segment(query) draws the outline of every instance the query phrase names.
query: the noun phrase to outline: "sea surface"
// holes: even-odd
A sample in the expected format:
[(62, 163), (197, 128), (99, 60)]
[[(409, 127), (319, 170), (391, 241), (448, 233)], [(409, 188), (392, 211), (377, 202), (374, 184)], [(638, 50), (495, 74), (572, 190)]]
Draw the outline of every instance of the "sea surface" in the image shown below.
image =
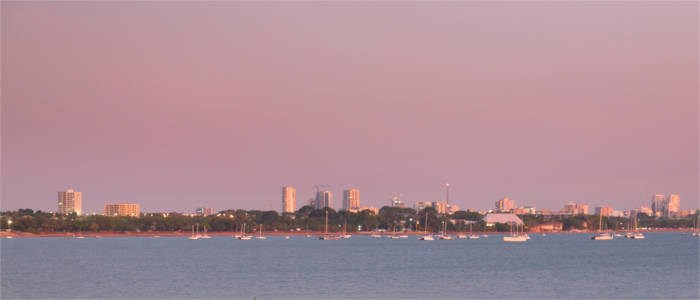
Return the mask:
[(315, 237), (293, 236), (288, 240), (283, 237), (270, 237), (266, 240), (241, 241), (228, 237), (194, 240), (183, 237), (112, 237), (79, 239), (69, 238), (20, 238), (0, 240), (1, 298), (243, 298), (247, 299), (296, 298), (419, 298), (423, 299), (454, 298), (700, 298), (700, 238), (680, 233), (647, 233), (644, 241), (620, 238), (610, 241), (592, 241), (589, 234), (564, 234), (534, 235), (525, 243), (504, 243), (500, 234), (474, 240), (418, 241), (413, 235), (407, 239), (395, 239), (354, 236), (348, 240), (322, 241)]

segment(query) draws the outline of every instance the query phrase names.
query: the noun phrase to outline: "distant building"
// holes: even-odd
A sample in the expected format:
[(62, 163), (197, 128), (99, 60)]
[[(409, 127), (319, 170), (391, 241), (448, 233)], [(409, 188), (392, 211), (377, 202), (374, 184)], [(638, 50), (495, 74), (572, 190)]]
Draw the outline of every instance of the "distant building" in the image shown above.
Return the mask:
[(562, 231), (563, 229), (563, 222), (554, 221), (553, 222), (543, 223), (536, 226), (530, 229), (531, 231), (536, 232), (555, 232)]
[(78, 216), (82, 214), (82, 192), (76, 192), (71, 189), (66, 190), (68, 191), (58, 191), (58, 213), (65, 215), (70, 214), (75, 212)]
[(674, 217), (678, 216), (680, 209), (680, 196), (677, 194), (670, 194), (666, 202), (665, 208), (664, 215), (668, 217)]
[(495, 202), (496, 210), (499, 211), (510, 211), (515, 209), (516, 208), (515, 201), (508, 199), (510, 198), (505, 197), (504, 198), (499, 200)]
[(294, 213), (296, 210), (296, 188), (287, 186), (282, 188), (282, 212), (285, 213)]
[(678, 215), (678, 217), (683, 218), (687, 217), (696, 213), (696, 211), (694, 210), (681, 210)]
[(360, 207), (360, 199), (359, 190), (357, 189), (349, 189), (343, 191), (343, 209), (346, 210)]
[(420, 211), (428, 207), (432, 207), (432, 202), (416, 202), (415, 207), (416, 210), (419, 211)]
[(379, 213), (379, 208), (375, 207), (370, 207), (362, 206), (360, 207), (348, 209), (349, 212), (358, 213), (360, 213), (366, 210), (370, 211), (371, 212), (376, 215), (380, 214)]
[(453, 214), (459, 211), (459, 207), (456, 205), (450, 205), (448, 204), (446, 212), (448, 214)]
[(612, 207), (608, 206), (603, 206), (601, 207), (596, 207), (595, 212), (596, 214), (604, 216), (612, 216), (614, 210)]
[(400, 201), (398, 196), (394, 196), (396, 197), (392, 197), (391, 202), (391, 206), (393, 207), (397, 207), (404, 208), (405, 206), (405, 204), (401, 201)]
[(660, 216), (664, 215), (664, 208), (665, 196), (662, 194), (656, 194), (652, 197), (651, 206), (653, 212), (652, 216)]
[(330, 191), (326, 190), (321, 190), (319, 191), (318, 191), (316, 196), (315, 205), (316, 209), (322, 209), (328, 207), (332, 207), (332, 195)]
[(521, 207), (513, 210), (514, 213), (519, 215), (532, 214), (536, 214), (536, 211), (535, 207)]
[(523, 225), (523, 221), (516, 215), (511, 213), (487, 213), (483, 220), (487, 224), (485, 225), (489, 227), (493, 226), (497, 223), (501, 223), (506, 224), (512, 223), (515, 225)]
[(195, 213), (198, 215), (205, 216), (212, 215), (216, 213), (214, 209), (215, 208), (207, 207), (200, 207), (195, 209)]
[(577, 215), (584, 214), (588, 214), (588, 205), (581, 204), (577, 204), (572, 202), (568, 202), (564, 207), (561, 212), (563, 214)]
[(120, 204), (105, 204), (104, 209), (104, 216), (125, 216), (140, 217), (140, 208), (139, 204), (129, 204), (124, 203)]
[(448, 205), (446, 202), (441, 202), (435, 201), (437, 202), (432, 202), (432, 207), (436, 210), (438, 214), (446, 214)]
[(641, 206), (639, 210), (639, 213), (643, 213), (649, 216), (653, 216), (653, 209), (650, 207)]

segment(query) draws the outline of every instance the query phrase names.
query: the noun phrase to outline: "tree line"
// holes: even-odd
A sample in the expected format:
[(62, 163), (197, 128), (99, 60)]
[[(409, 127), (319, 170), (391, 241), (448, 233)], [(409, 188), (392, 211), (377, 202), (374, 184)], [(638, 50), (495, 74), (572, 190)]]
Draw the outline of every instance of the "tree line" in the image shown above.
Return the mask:
[[(34, 233), (47, 232), (116, 231), (189, 231), (196, 223), (202, 229), (214, 232), (219, 231), (239, 231), (245, 227), (247, 232), (255, 232), (261, 224), (264, 231), (295, 231), (300, 230), (325, 231), (326, 211), (328, 214), (328, 232), (389, 231), (426, 231), (425, 222), (427, 214), (428, 223), (427, 232), (439, 232), (445, 223), (448, 231), (468, 231), (470, 222), (473, 231), (486, 231), (507, 232), (511, 227), (507, 224), (497, 224), (487, 227), (480, 213), (469, 211), (459, 211), (450, 215), (438, 214), (434, 208), (430, 207), (417, 211), (411, 208), (389, 207), (382, 207), (377, 215), (368, 210), (355, 213), (343, 210), (337, 211), (331, 208), (317, 209), (311, 206), (304, 206), (295, 212), (279, 214), (275, 211), (247, 210), (224, 210), (214, 215), (204, 216), (192, 216), (175, 212), (167, 213), (142, 213), (140, 217), (131, 217), (92, 215), (77, 216), (76, 214), (65, 215), (25, 209), (0, 213), (0, 228)], [(556, 215), (520, 215), (526, 231), (539, 225), (554, 222), (561, 222), (564, 231), (573, 230), (596, 230), (599, 226), (599, 215), (560, 216)], [(638, 228), (689, 228), (695, 226), (696, 214), (681, 219), (657, 218), (642, 214), (638, 215)], [(627, 229), (632, 223), (630, 218), (614, 217), (603, 217), (603, 229)]]

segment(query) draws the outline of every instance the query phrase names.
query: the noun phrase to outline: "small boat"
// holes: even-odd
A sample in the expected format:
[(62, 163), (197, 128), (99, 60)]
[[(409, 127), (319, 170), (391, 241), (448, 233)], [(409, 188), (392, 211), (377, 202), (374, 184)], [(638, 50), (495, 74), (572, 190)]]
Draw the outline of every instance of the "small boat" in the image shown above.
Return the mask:
[(472, 227), (472, 223), (468, 224), (470, 225), (470, 235), (466, 238), (471, 239), (479, 239), (479, 235), (473, 234)]
[(6, 236), (7, 239), (11, 239), (14, 237), (12, 236)]
[(252, 238), (252, 236), (247, 235), (245, 231), (246, 224), (243, 224), (241, 230), (242, 234), (237, 236), (237, 239), (240, 240), (251, 240)]
[(262, 234), (262, 224), (260, 224), (259, 227), (259, 237), (258, 235), (257, 239), (264, 240), (268, 238), (264, 236)]
[(75, 238), (79, 239), (83, 239), (86, 237), (82, 236), (77, 236)]
[(371, 237), (374, 238), (381, 238), (382, 236), (383, 235), (376, 234), (372, 234)]
[(204, 227), (203, 225), (204, 229), (203, 235), (200, 236), (200, 238), (205, 239), (209, 239), (212, 237), (207, 234), (207, 229), (205, 225)]
[(348, 239), (352, 237), (352, 235), (350, 234), (346, 234), (342, 235), (343, 240), (344, 239)]
[(320, 236), (319, 235), (319, 240), (338, 240), (341, 238), (338, 236), (334, 236), (328, 235), (328, 211), (326, 208), (325, 221), (325, 230), (324, 235)]
[(195, 232), (195, 225), (192, 225), (192, 234), (188, 239), (192, 240), (196, 240), (201, 238), (201, 237), (198, 232), (198, 225), (199, 225), (198, 223), (196, 227), (197, 229)]
[(488, 235), (487, 234), (483, 234), (482, 236), (481, 234), (481, 237), (486, 238), (488, 238)]
[(542, 233), (542, 237), (545, 237), (547, 235), (544, 233)]
[(289, 240), (291, 238), (289, 236), (285, 236), (285, 239)]
[(526, 242), (527, 240), (527, 238), (525, 236), (521, 235), (516, 235), (514, 236), (507, 236), (503, 237), (504, 242)]
[(632, 235), (631, 239), (645, 239), (645, 237), (642, 233), (638, 232), (636, 232)]
[(513, 222), (510, 222), (511, 227), (510, 225), (511, 232), (510, 236), (504, 236), (503, 239), (504, 242), (526, 242), (528, 238), (527, 239), (527, 235), (519, 233), (517, 227), (515, 233), (513, 230)]
[(446, 229), (447, 225), (444, 221), (442, 225), (443, 226), (442, 233), (443, 234), (438, 235), (438, 239), (443, 240), (454, 240), (454, 237), (450, 235), (446, 234)]
[(623, 237), (623, 235), (619, 233), (616, 233), (612, 236), (617, 237)]
[(418, 238), (418, 240), (429, 241), (433, 241), (434, 239), (435, 238), (431, 235), (423, 235)]
[(391, 236), (387, 236), (387, 238), (392, 239), (399, 239), (399, 236), (393, 235), (389, 235)]
[(408, 235), (400, 235), (399, 238), (404, 239), (408, 238)]
[(428, 215), (426, 211), (425, 215), (426, 219), (425, 226), (425, 235), (418, 237), (418, 240), (429, 241), (433, 241), (434, 239), (433, 235), (427, 234), (428, 224)]
[(600, 214), (599, 217), (599, 227), (598, 234), (595, 235), (590, 238), (593, 240), (613, 240), (613, 238), (614, 238), (612, 234), (608, 234), (602, 233), (602, 214)]
[(468, 236), (464, 234), (461, 234), (456, 237), (459, 239), (467, 239), (468, 237)]

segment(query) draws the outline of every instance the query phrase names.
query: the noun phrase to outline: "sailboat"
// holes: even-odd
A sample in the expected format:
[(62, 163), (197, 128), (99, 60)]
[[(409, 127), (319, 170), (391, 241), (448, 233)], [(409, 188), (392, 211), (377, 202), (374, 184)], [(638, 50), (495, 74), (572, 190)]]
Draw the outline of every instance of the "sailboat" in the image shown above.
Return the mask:
[(479, 235), (473, 234), (472, 227), (472, 223), (470, 223), (470, 235), (467, 237), (470, 239), (478, 239), (480, 238)]
[(252, 236), (247, 235), (246, 232), (245, 227), (246, 229), (246, 225), (245, 222), (242, 226), (242, 235), (241, 235), (237, 238), (240, 240), (251, 240), (252, 238)]
[(256, 238), (259, 239), (264, 240), (268, 238), (262, 235), (262, 224), (260, 224), (259, 227), (259, 236)]
[(342, 238), (347, 239), (351, 238), (352, 236), (351, 234), (347, 234), (347, 220), (345, 220), (344, 225), (344, 231), (342, 237)]
[(632, 239), (645, 239), (645, 237), (642, 233), (638, 231), (637, 216), (635, 216), (634, 221), (634, 233), (629, 237)]
[(203, 239), (208, 239), (212, 237), (208, 235), (207, 232), (207, 228), (206, 226), (202, 226), (204, 227), (204, 231), (202, 236), (199, 237)]
[(418, 238), (418, 240), (429, 241), (433, 241), (434, 239), (433, 235), (428, 234), (427, 230), (428, 226), (428, 216), (427, 212), (425, 212), (426, 216), (425, 227), (425, 235), (422, 236)]
[(325, 223), (325, 230), (324, 235), (320, 236), (319, 237), (320, 240), (338, 240), (341, 238), (338, 236), (332, 236), (328, 235), (328, 211), (326, 208)]
[(192, 234), (188, 239), (192, 240), (196, 240), (200, 238), (200, 236), (198, 232), (198, 225), (200, 224), (197, 224), (197, 230), (195, 233), (195, 225), (192, 225)]
[(695, 229), (693, 233), (692, 232), (692, 236), (696, 237), (700, 237), (700, 231), (698, 231), (698, 214), (700, 211), (700, 210), (696, 210), (696, 216)]
[(598, 234), (597, 234), (590, 238), (593, 240), (611, 240), (613, 239), (613, 235), (609, 234), (606, 234), (602, 233), (602, 214), (603, 213), (599, 214), (599, 229)]
[(445, 222), (443, 222), (443, 226), (442, 233), (439, 237), (440, 240), (452, 240), (455, 238), (452, 236), (447, 234), (446, 231), (447, 223)]
[(516, 232), (513, 232), (513, 223), (515, 222), (510, 222), (510, 229), (511, 233), (510, 236), (504, 236), (503, 238), (504, 242), (525, 242), (527, 241), (527, 237), (523, 234), (519, 234), (518, 232), (517, 225), (516, 226)]

